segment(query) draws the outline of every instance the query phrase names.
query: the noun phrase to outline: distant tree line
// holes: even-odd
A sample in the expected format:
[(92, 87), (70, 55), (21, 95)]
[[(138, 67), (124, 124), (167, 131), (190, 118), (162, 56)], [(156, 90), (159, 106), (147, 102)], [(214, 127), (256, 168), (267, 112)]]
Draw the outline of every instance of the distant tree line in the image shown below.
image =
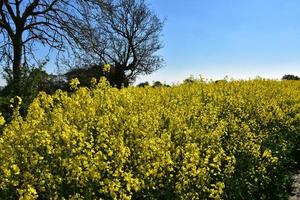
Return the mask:
[(151, 86), (149, 82), (146, 81), (146, 82), (139, 83), (137, 86), (137, 87), (155, 87), (153, 88), (158, 87), (172, 87), (170, 85), (162, 83), (159, 81), (157, 81), (153, 82), (152, 86)]
[(291, 74), (287, 75), (284, 75), (282, 78), (282, 80), (300, 80), (300, 77), (293, 75), (289, 75)]

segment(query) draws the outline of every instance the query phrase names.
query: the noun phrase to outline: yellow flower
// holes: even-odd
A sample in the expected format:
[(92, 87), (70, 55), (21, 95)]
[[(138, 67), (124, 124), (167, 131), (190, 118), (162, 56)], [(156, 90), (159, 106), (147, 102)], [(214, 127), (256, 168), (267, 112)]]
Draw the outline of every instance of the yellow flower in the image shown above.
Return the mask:
[(40, 93), (30, 106), (26, 118), (17, 113), (2, 129), (0, 136), (0, 197), (6, 195), (26, 199), (46, 198), (53, 199), (96, 199), (100, 196), (109, 199), (129, 199), (136, 197), (153, 199), (167, 194), (182, 199), (223, 199), (227, 197), (240, 200), (242, 193), (244, 199), (250, 199), (257, 194), (268, 197), (267, 188), (273, 188), (280, 193), (279, 189), (287, 190), (288, 180), (283, 179), (285, 166), (293, 163), (292, 153), (299, 146), (300, 118), (300, 82), (289, 82), (258, 80), (242, 81), (229, 81), (219, 84), (202, 80), (196, 80), (192, 83), (159, 88), (143, 88), (131, 87), (120, 90), (111, 87), (105, 78), (101, 78), (92, 88), (78, 88), (79, 80), (72, 80), (71, 85), (77, 90), (72, 93), (57, 91), (52, 95)]
[(69, 84), (71, 89), (75, 90), (79, 88), (78, 87), (80, 83), (79, 79), (77, 78), (75, 78), (71, 80)]
[(4, 125), (6, 121), (4, 117), (3, 118), (2, 113), (0, 113), (0, 126)]
[(13, 166), (12, 164), (12, 169), (17, 176), (20, 172), (20, 171), (19, 167), (15, 164)]
[(110, 71), (111, 65), (109, 64), (105, 64), (103, 67), (103, 72), (105, 73)]

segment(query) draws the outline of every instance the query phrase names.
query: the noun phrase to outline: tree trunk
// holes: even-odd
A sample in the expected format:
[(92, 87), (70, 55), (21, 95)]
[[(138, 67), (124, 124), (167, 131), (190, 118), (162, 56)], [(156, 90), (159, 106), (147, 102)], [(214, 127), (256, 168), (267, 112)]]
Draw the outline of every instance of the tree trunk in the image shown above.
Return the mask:
[(125, 66), (120, 65), (116, 65), (115, 68), (113, 75), (113, 85), (114, 85), (119, 89), (123, 88), (122, 87), (122, 86), (126, 87), (128, 86), (128, 82), (125, 74), (124, 67)]
[(21, 80), (21, 76), (22, 58), (22, 40), (21, 36), (15, 39), (13, 43), (13, 78), (15, 95), (19, 95), (20, 94)]

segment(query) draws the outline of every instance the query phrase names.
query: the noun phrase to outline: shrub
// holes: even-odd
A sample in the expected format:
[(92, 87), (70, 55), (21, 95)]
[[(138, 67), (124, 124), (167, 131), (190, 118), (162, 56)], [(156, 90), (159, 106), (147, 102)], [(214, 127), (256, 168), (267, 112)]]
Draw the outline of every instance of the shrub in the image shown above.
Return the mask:
[(282, 80), (300, 80), (300, 77), (293, 75), (284, 75), (282, 78)]
[(140, 83), (136, 86), (139, 87), (146, 87), (150, 86), (149, 82), (143, 82), (141, 83)]

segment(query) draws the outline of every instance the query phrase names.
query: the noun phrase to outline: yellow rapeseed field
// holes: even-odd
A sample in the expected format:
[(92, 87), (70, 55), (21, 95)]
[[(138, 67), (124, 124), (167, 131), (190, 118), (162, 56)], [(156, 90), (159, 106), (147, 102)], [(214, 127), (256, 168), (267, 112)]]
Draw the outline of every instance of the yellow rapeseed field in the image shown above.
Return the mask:
[(27, 116), (23, 118), (19, 115), (17, 105), (12, 121), (4, 125), (0, 138), (0, 199), (188, 199), (286, 199), (290, 182), (289, 173), (295, 163), (295, 156), (300, 143), (300, 81), (253, 80), (210, 83), (200, 80), (190, 83), (170, 87), (142, 88), (131, 87), (122, 89), (111, 88), (103, 78), (99, 82), (93, 81), (93, 88), (80, 88), (77, 81), (72, 81), (72, 93), (57, 91), (53, 96), (41, 92), (30, 106)]

